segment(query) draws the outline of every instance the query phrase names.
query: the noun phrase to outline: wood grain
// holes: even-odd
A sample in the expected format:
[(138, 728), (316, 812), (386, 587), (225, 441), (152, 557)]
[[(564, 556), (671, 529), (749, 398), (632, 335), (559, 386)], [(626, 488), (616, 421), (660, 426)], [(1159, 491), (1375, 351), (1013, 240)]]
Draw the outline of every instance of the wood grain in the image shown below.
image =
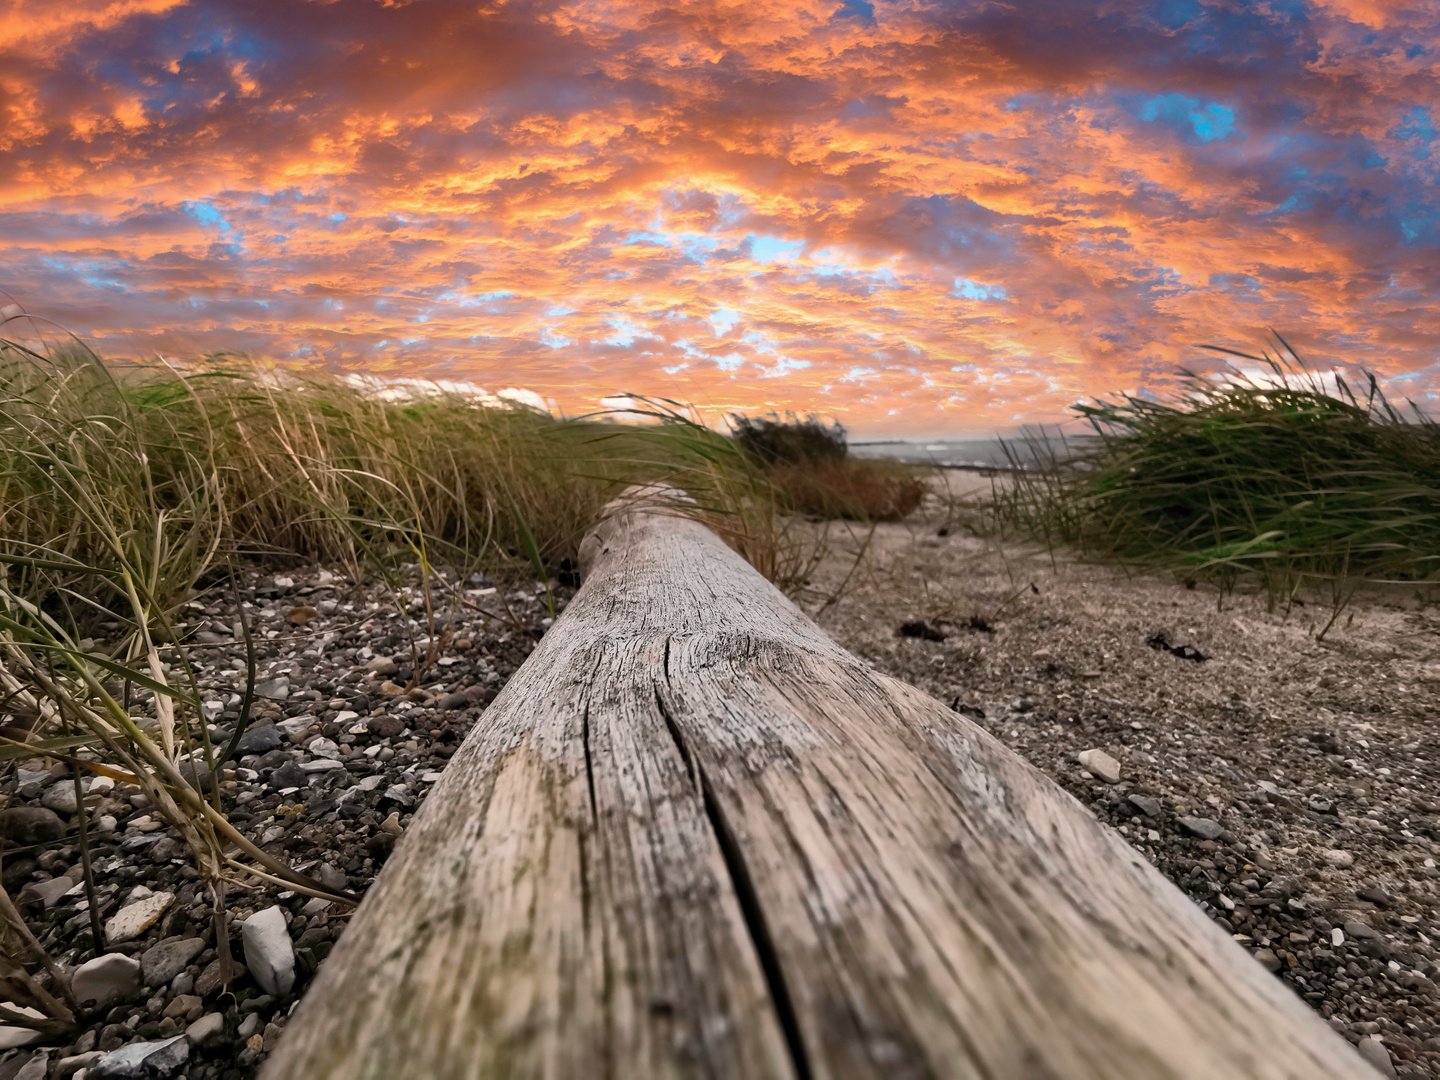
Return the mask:
[(1376, 1077), (1355, 1051), (1080, 804), (968, 720), (845, 653), (706, 528), (679, 518), (638, 510), (615, 514), (586, 539), (586, 584), (457, 753), (313, 984), (263, 1077), (758, 1077), (1289, 1078)]

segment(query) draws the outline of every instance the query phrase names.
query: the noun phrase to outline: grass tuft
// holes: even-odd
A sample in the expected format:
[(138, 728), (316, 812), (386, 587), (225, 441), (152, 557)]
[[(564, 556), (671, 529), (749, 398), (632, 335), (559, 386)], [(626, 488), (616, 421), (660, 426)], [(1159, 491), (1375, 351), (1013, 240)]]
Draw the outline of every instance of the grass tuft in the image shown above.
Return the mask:
[(1258, 356), (1215, 350), (1262, 366), (1258, 374), (1230, 367), (1213, 379), (1184, 371), (1184, 388), (1175, 400), (1159, 401), (1129, 396), (1075, 408), (1092, 426), (1094, 437), (1070, 443), (1069, 454), (1050, 453), (1048, 468), (1015, 470), (1008, 483), (996, 486), (994, 509), (1003, 523), (1050, 544), (1063, 544), (1151, 569), (1174, 571), (1190, 581), (1209, 580), (1228, 590), (1244, 579), (1255, 580), (1273, 602), (1289, 602), (1305, 587), (1332, 591), (1337, 613), (1348, 590), (1361, 581), (1435, 582), (1440, 579), (1440, 427), (1413, 404), (1404, 412), (1388, 400), (1370, 373), (1354, 388), (1342, 377), (1310, 372), (1281, 338), (1279, 351)]

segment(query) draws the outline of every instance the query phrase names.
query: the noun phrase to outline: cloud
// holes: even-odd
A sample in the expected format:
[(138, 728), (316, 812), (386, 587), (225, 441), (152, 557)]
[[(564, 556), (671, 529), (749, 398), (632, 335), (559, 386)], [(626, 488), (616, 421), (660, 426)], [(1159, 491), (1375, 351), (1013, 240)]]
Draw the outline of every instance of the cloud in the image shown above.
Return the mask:
[(1440, 214), (1434, 209), (1439, 22), (1428, 8), (1370, 1), (1241, 5), (1204, 0), (1113, 0), (1097, 9), (1046, 0), (1022, 8), (946, 0), (565, 3), (561, 0), (276, 0), (41, 4), (28, 0), (0, 19), (0, 288), (112, 351), (249, 349), (275, 358), (385, 376), (522, 386), (571, 414), (629, 392), (720, 408), (799, 408), (833, 412), (857, 430), (939, 431), (1056, 417), (1077, 395), (1165, 382), (1201, 340), (1252, 346), (1268, 325), (1282, 329), (1321, 365), (1367, 362), (1421, 396), (1435, 391)]

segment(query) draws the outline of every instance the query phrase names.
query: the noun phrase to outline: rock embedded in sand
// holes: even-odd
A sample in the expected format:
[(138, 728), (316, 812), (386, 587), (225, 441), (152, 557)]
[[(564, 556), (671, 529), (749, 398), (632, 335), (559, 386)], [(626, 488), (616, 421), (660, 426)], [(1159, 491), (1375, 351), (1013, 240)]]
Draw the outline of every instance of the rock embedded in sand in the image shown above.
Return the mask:
[(295, 982), (295, 957), (283, 909), (277, 905), (262, 910), (250, 916), (242, 926), (242, 936), (247, 966), (258, 984), (268, 993), (279, 996), (289, 993)]
[(1210, 819), (1191, 816), (1185, 816), (1178, 819), (1180, 825), (1192, 834), (1205, 840), (1217, 840), (1225, 829), (1220, 823)]
[(131, 957), (116, 953), (108, 953), (90, 960), (76, 969), (72, 977), (72, 991), (79, 1002), (95, 1001), (99, 1008), (107, 1008), (131, 997), (139, 991), (142, 965)]
[(175, 899), (175, 894), (170, 892), (157, 892), (139, 899), (123, 907), (106, 923), (105, 930), (106, 940), (113, 944), (129, 941), (141, 935), (155, 923)]
[(14, 846), (26, 846), (57, 841), (65, 835), (65, 826), (59, 816), (51, 809), (31, 806), (16, 806), (0, 811), (0, 838)]
[(1119, 763), (1105, 751), (1097, 749), (1087, 749), (1077, 754), (1077, 759), (1082, 766), (1090, 772), (1107, 783), (1117, 783), (1120, 778), (1121, 772)]

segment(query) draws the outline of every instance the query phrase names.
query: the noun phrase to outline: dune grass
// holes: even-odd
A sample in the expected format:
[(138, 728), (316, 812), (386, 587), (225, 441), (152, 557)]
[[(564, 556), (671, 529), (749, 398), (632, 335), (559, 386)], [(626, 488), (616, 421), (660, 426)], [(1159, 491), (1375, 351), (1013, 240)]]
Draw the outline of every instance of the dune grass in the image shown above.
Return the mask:
[(1051, 544), (1064, 544), (1149, 569), (1174, 571), (1189, 581), (1211, 581), (1225, 591), (1252, 580), (1275, 603), (1292, 601), (1307, 588), (1328, 593), (1337, 615), (1350, 591), (1362, 581), (1440, 582), (1440, 425), (1413, 405), (1403, 411), (1388, 400), (1372, 375), (1357, 389), (1338, 376), (1321, 376), (1307, 369), (1281, 339), (1282, 351), (1255, 356), (1216, 350), (1262, 366), (1261, 375), (1230, 368), (1214, 379), (1186, 372), (1182, 393), (1167, 402), (1130, 396), (1075, 407), (1091, 425), (1095, 436), (1073, 443), (1069, 455), (1052, 454), (1048, 468), (1016, 470), (1007, 485), (997, 485), (993, 508), (1003, 525)]

